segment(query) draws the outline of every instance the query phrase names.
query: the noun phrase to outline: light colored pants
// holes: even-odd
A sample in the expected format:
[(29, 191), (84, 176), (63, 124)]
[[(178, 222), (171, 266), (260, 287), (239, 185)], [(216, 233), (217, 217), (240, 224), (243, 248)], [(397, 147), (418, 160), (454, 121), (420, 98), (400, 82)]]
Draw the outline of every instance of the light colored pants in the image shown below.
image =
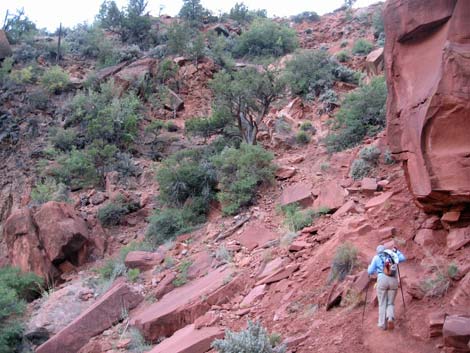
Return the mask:
[(398, 286), (398, 279), (395, 277), (391, 277), (383, 274), (379, 274), (377, 282), (377, 293), (379, 309), (378, 326), (385, 328), (386, 320), (394, 320), (394, 303), (397, 292)]

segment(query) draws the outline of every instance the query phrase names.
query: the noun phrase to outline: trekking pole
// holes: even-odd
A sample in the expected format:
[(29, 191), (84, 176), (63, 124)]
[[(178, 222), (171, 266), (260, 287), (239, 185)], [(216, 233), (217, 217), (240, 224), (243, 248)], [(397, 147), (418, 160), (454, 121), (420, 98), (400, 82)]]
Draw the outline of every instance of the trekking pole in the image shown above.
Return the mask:
[(362, 318), (362, 327), (363, 325), (364, 319), (366, 306), (367, 302), (368, 289), (369, 287), (370, 282), (370, 278), (368, 278), (368, 282), (366, 288), (366, 292), (364, 305), (363, 309)]
[(400, 287), (401, 293), (404, 309), (404, 316), (406, 320), (406, 307), (404, 297), (403, 291), (402, 282), (400, 274), (399, 266), (397, 263), (397, 269), (399, 280)]

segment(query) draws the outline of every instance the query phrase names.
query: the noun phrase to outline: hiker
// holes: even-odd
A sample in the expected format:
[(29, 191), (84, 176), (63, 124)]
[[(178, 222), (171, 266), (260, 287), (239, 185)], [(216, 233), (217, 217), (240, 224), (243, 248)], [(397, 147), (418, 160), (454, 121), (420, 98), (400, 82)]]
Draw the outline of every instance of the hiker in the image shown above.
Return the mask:
[(384, 245), (379, 245), (376, 250), (377, 254), (373, 258), (371, 263), (368, 268), (368, 274), (371, 275), (377, 272), (377, 296), (379, 305), (378, 326), (385, 331), (387, 329), (392, 330), (394, 327), (394, 303), (398, 288), (398, 263), (406, 260), (405, 256), (395, 247), (392, 250), (386, 249)]

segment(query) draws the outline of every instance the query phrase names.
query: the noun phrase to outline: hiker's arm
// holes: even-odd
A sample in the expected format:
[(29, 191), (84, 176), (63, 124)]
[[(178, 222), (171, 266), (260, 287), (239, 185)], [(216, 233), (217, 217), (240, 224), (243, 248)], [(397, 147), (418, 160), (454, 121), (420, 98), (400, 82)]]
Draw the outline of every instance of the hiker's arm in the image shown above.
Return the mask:
[(403, 253), (402, 253), (396, 248), (393, 249), (393, 250), (397, 255), (400, 263), (401, 262), (407, 261), (406, 260), (406, 258)]
[(374, 255), (374, 258), (373, 258), (371, 263), (368, 268), (368, 274), (371, 275), (377, 272), (376, 258)]

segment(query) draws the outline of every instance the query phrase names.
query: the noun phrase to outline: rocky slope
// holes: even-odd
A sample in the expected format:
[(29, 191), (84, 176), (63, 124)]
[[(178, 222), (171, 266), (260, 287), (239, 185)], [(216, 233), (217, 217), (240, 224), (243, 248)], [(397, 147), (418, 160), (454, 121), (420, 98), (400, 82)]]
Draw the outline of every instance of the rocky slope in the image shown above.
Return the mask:
[[(6, 150), (5, 188), (11, 190), (3, 204), (2, 223), (4, 253), (12, 264), (63, 280), (49, 295), (31, 304), (27, 335), (41, 353), (64, 352), (98, 353), (133, 351), (135, 342), (130, 334), (136, 328), (151, 343), (150, 352), (207, 352), (213, 339), (223, 336), (223, 329), (243, 329), (248, 320), (259, 320), (269, 331), (280, 333), (290, 352), (466, 352), (469, 338), (470, 274), (469, 253), (470, 231), (465, 209), (469, 178), (465, 178), (465, 129), (434, 129), (426, 136), (428, 111), (436, 111), (435, 122), (444, 121), (443, 126), (457, 126), (453, 119), (465, 125), (465, 54), (458, 54), (454, 61), (439, 56), (443, 47), (465, 50), (465, 36), (452, 37), (468, 9), (463, 1), (436, 1), (432, 12), (412, 20), (407, 16), (420, 13), (422, 1), (388, 1), (386, 8), (386, 68), (389, 75), (388, 130), (352, 149), (329, 156), (321, 140), (330, 130), (328, 114), (319, 114), (316, 104), (293, 99), (274, 108), (260, 134), (260, 143), (274, 151), (279, 167), (274, 185), (260, 190), (256, 205), (235, 217), (223, 217), (217, 206), (212, 209), (208, 223), (196, 231), (178, 237), (170, 247), (161, 247), (155, 252), (131, 251), (125, 258), (126, 267), (140, 269), (140, 276), (135, 283), (121, 276), (102, 296), (96, 283), (98, 276), (92, 271), (104, 263), (101, 257), (115, 257), (120, 247), (136, 239), (141, 240), (158, 191), (151, 164), (143, 152), (139, 160), (140, 174), (125, 185), (113, 174), (107, 176), (104, 190), (80, 190), (73, 193), (74, 207), (50, 202), (32, 211), (27, 208), (30, 187), (23, 183), (25, 190), (13, 190), (14, 177), (19, 171), (27, 179), (33, 179), (33, 168), (13, 168), (13, 160), (19, 156), (31, 167), (29, 156), (33, 148), (45, 144), (39, 137), (31, 143), (19, 137), (17, 148)], [(401, 267), (403, 295), (396, 298), (397, 325), (394, 332), (383, 332), (376, 327), (377, 313), (375, 294), (364, 271), (379, 243), (398, 246), (409, 259)], [(327, 45), (331, 54), (338, 52), (346, 39), (350, 45), (359, 37), (373, 38), (373, 33), (355, 20), (348, 19), (343, 10), (323, 17), (320, 22), (295, 24), (302, 45), (309, 49)], [(207, 83), (217, 68), (207, 60), (197, 70), (191, 62), (177, 58), (185, 84), (180, 93), (184, 106), (173, 121), (182, 128), (187, 118), (208, 114), (211, 98)], [(397, 156), (404, 160), (405, 173), (399, 163), (387, 164), (381, 159), (373, 177), (355, 183), (348, 174), (352, 163), (363, 146), (376, 146), (384, 156), (390, 145)], [(139, 201), (140, 210), (127, 216), (123, 225), (103, 230), (96, 218), (97, 207), (118, 192)], [(331, 211), (294, 235), (287, 230), (279, 206), (295, 202), (317, 209), (327, 208)], [(340, 283), (328, 281), (335, 250), (346, 242), (358, 248), (358, 263), (353, 273)], [(317, 132), (306, 147), (291, 143), (293, 134), (282, 135), (275, 132), (274, 123), (282, 115), (295, 132), (303, 121), (310, 121)], [(131, 77), (152, 71), (156, 61), (142, 60), (103, 72), (125, 83)], [(426, 296), (421, 282), (445, 277), (450, 263), (459, 268), (442, 297)], [(460, 68), (459, 80), (445, 70), (429, 69), (436, 76), (431, 80), (424, 65), (417, 65), (411, 59), (423, 54), (436, 59), (436, 67)], [(380, 54), (369, 58), (355, 57), (348, 65), (371, 73), (380, 72)], [(201, 141), (189, 140), (179, 132), (168, 134), (180, 140), (168, 146), (170, 152)], [(427, 147), (448, 146), (452, 142), (458, 147), (448, 149), (459, 158), (428, 151)], [(335, 89), (340, 95), (355, 87), (336, 83)], [(375, 8), (357, 10), (356, 16), (371, 16)], [(414, 36), (420, 33), (428, 33), (430, 23), (433, 29), (430, 39)], [(175, 282), (184, 270), (184, 284), (175, 288)], [(8, 131), (24, 131), (26, 123), (22, 122)], [(421, 161), (414, 170), (409, 158)], [(49, 121), (46, 117), (41, 122), (43, 132)], [(361, 315), (367, 292), (364, 321)], [(449, 46), (447, 39), (458, 43)]]

